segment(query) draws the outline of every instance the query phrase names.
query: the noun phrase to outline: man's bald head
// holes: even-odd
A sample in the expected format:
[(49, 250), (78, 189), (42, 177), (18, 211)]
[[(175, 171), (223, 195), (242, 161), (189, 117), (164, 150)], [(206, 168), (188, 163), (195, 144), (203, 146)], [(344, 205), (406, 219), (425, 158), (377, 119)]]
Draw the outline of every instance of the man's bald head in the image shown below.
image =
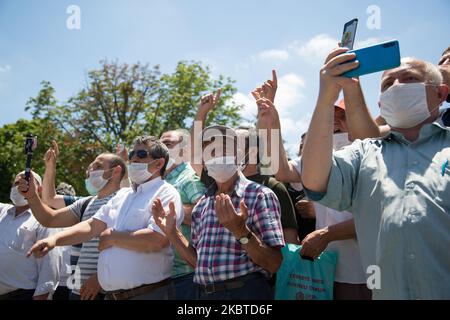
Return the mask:
[(416, 58), (407, 57), (402, 59), (399, 67), (385, 71), (382, 76), (381, 87), (382, 92), (388, 89), (396, 81), (400, 83), (404, 83), (423, 82), (428, 84), (441, 85), (443, 82), (443, 77), (439, 69), (433, 64), (427, 61), (420, 60)]

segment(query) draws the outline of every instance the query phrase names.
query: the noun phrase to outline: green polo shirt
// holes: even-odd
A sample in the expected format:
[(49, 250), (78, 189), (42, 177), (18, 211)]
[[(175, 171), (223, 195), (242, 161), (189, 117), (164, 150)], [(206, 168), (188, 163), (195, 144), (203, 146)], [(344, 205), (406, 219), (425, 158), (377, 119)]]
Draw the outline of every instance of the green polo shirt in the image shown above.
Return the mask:
[[(180, 195), (183, 205), (192, 205), (205, 193), (205, 187), (189, 163), (182, 163), (173, 169), (165, 178), (165, 180), (176, 188)], [(174, 263), (172, 271), (172, 277), (174, 278), (192, 273), (194, 271), (175, 250), (174, 255)], [(190, 240), (191, 230), (191, 226), (183, 223), (180, 228), (187, 240)]]

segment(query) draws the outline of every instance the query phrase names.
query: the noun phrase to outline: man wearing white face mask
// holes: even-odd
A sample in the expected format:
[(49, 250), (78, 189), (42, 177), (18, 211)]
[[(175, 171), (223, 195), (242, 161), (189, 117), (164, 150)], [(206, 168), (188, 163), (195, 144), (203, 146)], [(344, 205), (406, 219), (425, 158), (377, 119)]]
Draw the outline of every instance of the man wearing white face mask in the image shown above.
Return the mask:
[(198, 285), (199, 293), (198, 298), (203, 300), (254, 299), (273, 299), (267, 279), (270, 273), (275, 273), (279, 268), (282, 258), (280, 250), (284, 243), (280, 220), (280, 212), (278, 200), (273, 192), (267, 188), (248, 180), (239, 172), (236, 158), (237, 144), (236, 133), (230, 128), (223, 126), (213, 126), (205, 129), (202, 133), (204, 163), (209, 175), (216, 181), (207, 190), (192, 212), (192, 229), (190, 242), (184, 237), (173, 221), (177, 211), (172, 205), (169, 210), (165, 210), (159, 201), (153, 203), (153, 212), (156, 222), (180, 254), (195, 270), (194, 282)]
[[(55, 251), (50, 255), (42, 259), (27, 259), (26, 253), (35, 241), (45, 238), (52, 234), (52, 230), (44, 227), (36, 221), (32, 214), (27, 201), (19, 191), (18, 186), (22, 174), (16, 176), (14, 183), (11, 189), (10, 198), (14, 205), (4, 204), (0, 203), (0, 300), (45, 300), (51, 297), (58, 284), (59, 276), (59, 263), (61, 252)], [(34, 178), (36, 183), (42, 191), (42, 180), (35, 172), (30, 179)]]
[(101, 286), (106, 292), (106, 300), (135, 300), (168, 299), (174, 296), (170, 280), (173, 261), (173, 254), (167, 239), (154, 221), (151, 212), (151, 204), (157, 197), (167, 208), (170, 201), (175, 204), (178, 214), (176, 218), (178, 227), (183, 219), (183, 215), (180, 197), (176, 189), (161, 178), (164, 174), (168, 157), (168, 150), (158, 139), (148, 136), (135, 138), (134, 148), (129, 154), (128, 174), (132, 184), (132, 188), (123, 188), (89, 220), (81, 222), (51, 237), (39, 241), (30, 249), (29, 253), (40, 257), (57, 246), (72, 245), (76, 243), (88, 241), (100, 235), (99, 249), (100, 253), (97, 266), (98, 279)]
[[(69, 206), (64, 206), (57, 210), (52, 209), (38, 196), (34, 196), (28, 201), (32, 210), (33, 214), (42, 225), (53, 228), (63, 228), (72, 226), (82, 221), (87, 221), (104, 205), (113, 197), (120, 188), (120, 182), (126, 171), (126, 166), (123, 160), (119, 157), (113, 154), (104, 153), (100, 155), (90, 164), (86, 174), (86, 184), (96, 196), (92, 197), (85, 197), (78, 200)], [(74, 268), (73, 283), (66, 284), (73, 289), (69, 299), (78, 300), (104, 299), (104, 295), (101, 293), (101, 289), (97, 276), (97, 263), (99, 252), (98, 248), (99, 240), (97, 237), (83, 243), (81, 242), (74, 243), (77, 245), (82, 243), (82, 246), (72, 246), (71, 259), (72, 268)], [(53, 145), (53, 149), (47, 151), (46, 157), (53, 158), (53, 163), (47, 168), (46, 173), (55, 167), (57, 146)], [(64, 202), (61, 196), (51, 203), (58, 206), (58, 202)], [(24, 191), (28, 190), (26, 180), (21, 180), (24, 187)], [(46, 179), (53, 178), (47, 176)], [(50, 187), (53, 188), (52, 182)]]
[(448, 87), (442, 83), (442, 76), (435, 65), (416, 59), (403, 59), (400, 67), (385, 71), (382, 76), (380, 103), (381, 113), (392, 128), (391, 134), (384, 138), (359, 140), (340, 151), (332, 152), (332, 134), (333, 104), (342, 89), (352, 85), (354, 79), (344, 78), (341, 74), (358, 66), (358, 61), (345, 63), (355, 58), (355, 54), (347, 53), (345, 48), (337, 48), (330, 53), (320, 73), (320, 92), (304, 148), (302, 162), (303, 167), (302, 181), (309, 198), (336, 210), (347, 210), (353, 213), (364, 268), (371, 266), (372, 280), (372, 292), (374, 299), (450, 299), (450, 274), (447, 269), (450, 264), (450, 214), (450, 170), (448, 165), (450, 157), (450, 129), (436, 122), (439, 117), (439, 107), (448, 96)]

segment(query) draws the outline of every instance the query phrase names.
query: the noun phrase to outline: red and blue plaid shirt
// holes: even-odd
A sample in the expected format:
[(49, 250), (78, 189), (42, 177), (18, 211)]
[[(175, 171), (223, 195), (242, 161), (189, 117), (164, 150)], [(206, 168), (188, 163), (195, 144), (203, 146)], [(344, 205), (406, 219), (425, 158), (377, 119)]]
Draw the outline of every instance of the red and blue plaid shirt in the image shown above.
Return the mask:
[[(192, 211), (192, 224), (191, 243), (197, 253), (197, 264), (195, 270), (194, 283), (207, 284), (235, 278), (254, 272), (262, 272), (268, 274), (265, 270), (251, 261), (250, 257), (230, 231), (221, 225), (216, 215), (214, 206), (217, 187), (214, 182)], [(248, 208), (247, 226), (263, 242), (269, 247), (281, 248), (285, 245), (280, 219), (280, 206), (277, 197), (270, 189), (246, 179), (243, 175), (239, 174), (233, 192), (230, 197), (236, 211), (240, 212), (240, 202), (242, 198)]]

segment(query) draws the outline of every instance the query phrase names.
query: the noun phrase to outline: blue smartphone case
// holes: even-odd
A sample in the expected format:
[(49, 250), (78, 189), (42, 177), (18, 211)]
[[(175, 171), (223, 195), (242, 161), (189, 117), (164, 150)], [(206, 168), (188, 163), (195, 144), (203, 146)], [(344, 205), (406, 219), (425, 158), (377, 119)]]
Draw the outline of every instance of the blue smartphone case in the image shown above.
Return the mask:
[(357, 58), (351, 61), (358, 60), (359, 64), (358, 68), (354, 69), (342, 74), (342, 76), (349, 77), (358, 77), (362, 75), (373, 73), (390, 69), (400, 66), (400, 53), (399, 44), (397, 40), (390, 41), (355, 50), (350, 50), (346, 53), (350, 53), (354, 52)]

